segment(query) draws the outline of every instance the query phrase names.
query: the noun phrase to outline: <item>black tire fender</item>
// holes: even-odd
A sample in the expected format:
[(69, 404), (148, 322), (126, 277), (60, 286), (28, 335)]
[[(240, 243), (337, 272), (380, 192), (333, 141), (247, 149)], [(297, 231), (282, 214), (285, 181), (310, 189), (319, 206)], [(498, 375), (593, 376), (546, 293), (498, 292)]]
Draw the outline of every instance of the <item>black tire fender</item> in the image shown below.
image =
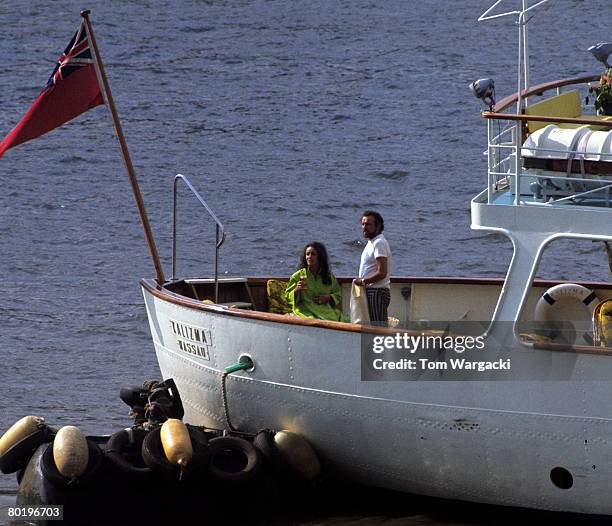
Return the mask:
[(278, 450), (274, 442), (274, 431), (267, 429), (263, 429), (258, 432), (253, 441), (253, 445), (257, 448), (267, 463), (276, 473), (284, 475), (290, 475), (292, 474), (287, 464), (283, 459)]
[[(110, 438), (106, 446), (105, 453), (111, 464), (116, 467), (125, 474), (137, 477), (148, 477), (153, 473), (152, 469), (146, 465), (142, 459), (142, 445), (148, 432), (141, 428), (127, 428), (113, 434)], [(133, 460), (136, 456), (136, 461)]]
[(255, 477), (261, 468), (262, 462), (258, 449), (245, 439), (233, 436), (225, 436), (212, 439), (209, 443), (210, 453), (209, 473), (214, 477), (223, 481), (236, 482), (249, 480)]

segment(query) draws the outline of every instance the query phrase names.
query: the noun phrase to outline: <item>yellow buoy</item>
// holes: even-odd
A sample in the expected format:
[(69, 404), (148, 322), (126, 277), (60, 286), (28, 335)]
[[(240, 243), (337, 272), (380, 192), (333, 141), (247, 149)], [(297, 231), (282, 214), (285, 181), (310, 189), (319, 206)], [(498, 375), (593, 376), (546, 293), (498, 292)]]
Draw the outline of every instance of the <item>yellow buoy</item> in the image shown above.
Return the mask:
[(161, 441), (164, 452), (169, 462), (184, 467), (189, 463), (193, 455), (193, 448), (187, 427), (180, 419), (169, 419), (163, 423), (160, 433)]
[(5, 454), (10, 448), (23, 439), (43, 428), (46, 425), (44, 419), (40, 417), (31, 415), (24, 417), (19, 420), (8, 429), (0, 439), (0, 456)]
[(606, 347), (612, 346), (612, 301), (608, 300), (600, 307), (598, 314), (596, 321), (597, 332), (600, 334), (600, 345)]
[(283, 430), (274, 434), (274, 442), (283, 459), (304, 479), (311, 480), (315, 478), (320, 474), (321, 466), (318, 457), (309, 442), (300, 435), (292, 432)]
[(76, 426), (64, 426), (58, 432), (53, 443), (53, 456), (55, 464), (59, 472), (64, 476), (71, 479), (76, 479), (84, 473), (87, 467), (89, 460), (89, 451), (87, 441), (85, 436)]

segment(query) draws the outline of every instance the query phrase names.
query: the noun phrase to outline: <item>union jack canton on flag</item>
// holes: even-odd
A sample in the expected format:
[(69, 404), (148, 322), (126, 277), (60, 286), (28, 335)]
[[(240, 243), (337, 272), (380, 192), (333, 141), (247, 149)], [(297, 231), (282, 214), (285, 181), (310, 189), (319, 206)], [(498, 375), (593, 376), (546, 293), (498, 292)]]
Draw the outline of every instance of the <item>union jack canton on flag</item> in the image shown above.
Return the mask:
[(49, 79), (45, 88), (46, 89), (54, 85), (60, 80), (64, 80), (72, 73), (76, 71), (81, 67), (93, 64), (93, 60), (86, 28), (86, 24), (82, 23), (80, 27), (74, 35), (59, 59)]

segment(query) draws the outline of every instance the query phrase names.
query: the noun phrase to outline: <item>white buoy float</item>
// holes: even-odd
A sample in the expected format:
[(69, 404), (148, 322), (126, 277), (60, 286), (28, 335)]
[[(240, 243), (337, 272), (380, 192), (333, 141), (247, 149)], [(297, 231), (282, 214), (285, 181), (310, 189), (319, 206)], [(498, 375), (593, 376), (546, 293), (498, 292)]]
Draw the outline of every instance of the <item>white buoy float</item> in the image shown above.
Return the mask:
[(58, 432), (53, 443), (53, 458), (58, 472), (65, 477), (73, 480), (78, 478), (86, 471), (89, 460), (89, 450), (87, 440), (85, 436), (77, 426), (64, 426)]

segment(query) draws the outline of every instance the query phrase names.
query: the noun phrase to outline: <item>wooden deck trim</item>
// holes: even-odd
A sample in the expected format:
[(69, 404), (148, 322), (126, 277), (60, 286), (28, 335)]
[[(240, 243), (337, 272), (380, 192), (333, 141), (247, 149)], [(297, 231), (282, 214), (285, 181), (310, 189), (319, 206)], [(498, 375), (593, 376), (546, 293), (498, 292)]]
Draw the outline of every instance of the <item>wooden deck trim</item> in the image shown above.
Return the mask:
[(612, 121), (595, 119), (562, 117), (552, 116), (545, 116), (517, 114), (498, 113), (486, 111), (481, 113), (484, 118), (503, 120), (532, 121), (558, 123), (581, 124), (612, 128)]
[[(589, 125), (612, 128), (612, 122), (608, 120), (602, 120), (590, 118), (581, 118), (559, 117), (505, 113), (500, 113), (518, 101), (518, 92), (504, 98), (494, 105), (491, 111), (483, 111), (482, 116), (489, 119), (521, 121), (525, 123), (528, 121), (541, 122), (574, 124), (575, 125)], [(546, 91), (570, 85), (599, 81), (600, 75), (595, 75), (591, 74), (542, 83), (531, 87), (521, 92), (521, 98), (526, 98), (535, 95), (540, 95)]]
[(603, 347), (580, 345), (573, 345), (573, 346), (561, 344), (538, 342), (532, 344), (535, 350), (546, 350), (558, 352), (568, 352), (580, 354), (596, 354), (612, 355), (612, 348), (607, 347)]
[[(521, 98), (526, 98), (535, 95), (539, 95), (546, 91), (575, 84), (583, 84), (588, 82), (599, 81), (601, 75), (588, 74), (590, 75), (585, 75), (552, 81), (536, 85), (521, 91)], [(492, 112), (483, 112), (483, 116), (486, 113), (499, 113), (518, 101), (518, 92), (515, 93), (504, 98), (495, 104)], [(533, 121), (537, 119), (529, 119)]]

